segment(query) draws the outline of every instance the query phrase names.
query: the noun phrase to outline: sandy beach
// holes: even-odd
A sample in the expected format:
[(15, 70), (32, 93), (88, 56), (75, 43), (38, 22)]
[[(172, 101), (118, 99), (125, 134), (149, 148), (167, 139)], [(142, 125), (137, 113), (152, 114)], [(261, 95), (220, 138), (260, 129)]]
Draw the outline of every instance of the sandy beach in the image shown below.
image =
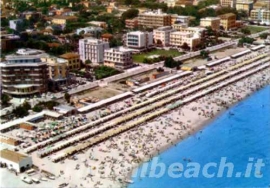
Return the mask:
[[(210, 122), (212, 121), (222, 112), (264, 86), (270, 84), (270, 68), (268, 67), (247, 77), (228, 85), (197, 99), (163, 114), (123, 133), (119, 134), (76, 154), (76, 159), (68, 158), (56, 163), (52, 162), (51, 158), (57, 155), (60, 151), (43, 158), (39, 158), (36, 152), (32, 153), (34, 163), (41, 169), (50, 172), (56, 176), (56, 179), (49, 182), (43, 182), (38, 185), (27, 185), (22, 182), (17, 182), (19, 187), (46, 187), (49, 185), (57, 186), (62, 183), (66, 182), (71, 187), (107, 187), (127, 187), (125, 180), (130, 180), (132, 174), (137, 167), (144, 162), (147, 161), (170, 147), (174, 147), (175, 144), (199, 131)], [(215, 71), (219, 71), (232, 65), (236, 64), (236, 62), (230, 62), (219, 66), (215, 67)], [(135, 118), (119, 125), (124, 126), (141, 118), (136, 116)], [(171, 97), (184, 95), (189, 90), (183, 90)], [(184, 80), (184, 84), (188, 84), (191, 80)], [(5, 187), (14, 187), (14, 185), (8, 185)], [(157, 109), (147, 114), (153, 113), (159, 109)], [(90, 138), (84, 141), (87, 142), (93, 138)], [(246, 57), (241, 60), (248, 59), (251, 57)], [(213, 87), (219, 85), (213, 83)], [(148, 114), (141, 115), (145, 116)]]

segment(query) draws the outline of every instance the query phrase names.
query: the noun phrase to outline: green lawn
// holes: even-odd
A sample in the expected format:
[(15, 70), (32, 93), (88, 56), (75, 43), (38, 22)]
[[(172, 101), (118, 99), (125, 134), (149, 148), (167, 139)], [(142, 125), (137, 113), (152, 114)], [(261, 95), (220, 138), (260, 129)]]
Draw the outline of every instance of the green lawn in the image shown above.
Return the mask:
[(247, 28), (251, 31), (251, 35), (252, 34), (256, 33), (261, 32), (268, 29), (267, 27), (263, 27), (253, 26), (248, 26), (245, 28)]
[(133, 61), (138, 63), (142, 63), (144, 59), (145, 58), (146, 58), (152, 55), (170, 56), (175, 57), (181, 55), (182, 53), (177, 50), (162, 50), (156, 49), (149, 52), (144, 52), (140, 54), (137, 54), (133, 55)]

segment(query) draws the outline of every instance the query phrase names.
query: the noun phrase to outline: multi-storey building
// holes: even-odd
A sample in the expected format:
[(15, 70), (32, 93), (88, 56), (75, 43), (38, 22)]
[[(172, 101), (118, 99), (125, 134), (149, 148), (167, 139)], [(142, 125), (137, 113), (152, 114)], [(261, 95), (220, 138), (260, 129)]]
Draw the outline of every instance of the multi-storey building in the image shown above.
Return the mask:
[(21, 29), (20, 28), (20, 24), (24, 23), (23, 22), (23, 20), (21, 19), (18, 19), (14, 20), (10, 20), (9, 23), (9, 28), (15, 30)]
[(200, 26), (205, 27), (210, 27), (214, 30), (218, 30), (220, 26), (220, 18), (218, 17), (205, 17), (207, 18), (202, 18), (200, 21)]
[(125, 22), (125, 27), (128, 28), (133, 29), (138, 27), (138, 19), (136, 18), (132, 18), (134, 19), (126, 19)]
[(67, 83), (69, 69), (68, 68), (68, 60), (60, 58), (54, 57), (45, 57), (40, 59), (47, 64), (48, 66), (49, 77), (49, 81), (53, 84), (54, 87), (57, 86), (63, 85)]
[(78, 20), (79, 19), (75, 16), (55, 16), (54, 18), (53, 16), (52, 23), (54, 24), (61, 25), (65, 25), (69, 22), (73, 22)]
[(130, 50), (125, 49), (121, 48), (110, 48), (112, 49), (107, 49), (105, 50), (104, 61), (104, 65), (116, 68), (117, 69), (122, 70), (130, 68), (133, 66), (132, 54)]
[(89, 26), (91, 27), (80, 28), (76, 29), (76, 34), (78, 35), (82, 34), (86, 34), (97, 35), (95, 34), (100, 33), (104, 30), (102, 28), (98, 27), (93, 27)]
[(106, 29), (107, 27), (107, 23), (102, 21), (92, 21), (88, 22), (90, 25), (100, 27)]
[(4, 94), (5, 93), (16, 96), (29, 96), (35, 94), (40, 94), (46, 92), (48, 88), (48, 67), (46, 63), (41, 61), (41, 57), (48, 56), (43, 51), (30, 49), (19, 49), (15, 54), (6, 56), (6, 61), (0, 63), (1, 71), (2, 90)]
[(183, 23), (188, 24), (190, 20), (190, 16), (183, 16), (175, 14), (171, 15), (171, 25), (179, 23)]
[(81, 63), (79, 54), (70, 52), (71, 53), (67, 53), (63, 54), (60, 56), (59, 57), (63, 59), (67, 60), (68, 64), (68, 70), (77, 70), (81, 68)]
[(236, 6), (236, 1), (238, 0), (220, 0), (220, 5), (223, 7), (230, 7), (235, 8)]
[(158, 28), (154, 30), (153, 29), (153, 33), (154, 43), (158, 45), (167, 46), (170, 44), (170, 33), (176, 30), (174, 29), (170, 26), (165, 26), (163, 27)]
[(145, 50), (152, 47), (153, 45), (153, 34), (151, 32), (147, 32), (135, 31), (134, 32), (130, 32), (126, 34), (126, 39), (125, 37), (126, 42), (125, 43), (128, 48), (130, 48), (140, 50)]
[(93, 63), (102, 63), (104, 59), (104, 50), (109, 48), (109, 43), (98, 39), (92, 38), (87, 38), (83, 39), (80, 39), (79, 42), (79, 50), (80, 58), (84, 63), (86, 60), (90, 60)]
[(270, 10), (262, 10), (258, 9), (256, 10), (252, 10), (250, 15), (250, 19), (256, 21), (260, 22), (261, 24), (265, 24), (270, 25)]
[(201, 27), (189, 27), (185, 24), (174, 24), (172, 27), (178, 31), (185, 33), (197, 34), (198, 36), (203, 37), (204, 37), (204, 33), (206, 29)]
[(20, 39), (21, 38), (17, 35), (11, 34), (1, 34), (1, 48), (2, 52), (7, 51), (13, 50), (13, 49), (17, 48), (16, 41), (19, 41)]
[(170, 33), (170, 44), (171, 46), (180, 47), (184, 45), (185, 43), (192, 49), (193, 49), (199, 45), (201, 41), (201, 39), (199, 35), (197, 34), (189, 33), (185, 32), (175, 31)]
[(228, 14), (224, 14), (219, 16), (221, 20), (220, 23), (226, 31), (230, 29), (235, 27), (236, 25), (236, 15), (232, 13), (226, 13)]
[(171, 15), (164, 13), (160, 10), (160, 9), (156, 11), (152, 11), (141, 13), (139, 14), (138, 19), (138, 25), (144, 27), (153, 28), (165, 26), (170, 26), (171, 24)]
[(237, 1), (236, 4), (236, 10), (241, 10), (245, 11), (249, 16), (251, 10), (253, 9), (253, 1)]
[(253, 5), (253, 9), (263, 9), (270, 10), (270, 1), (256, 1)]
[(110, 42), (113, 38), (113, 35), (109, 33), (105, 33), (103, 34), (102, 34), (100, 38), (102, 38), (100, 39), (106, 42)]

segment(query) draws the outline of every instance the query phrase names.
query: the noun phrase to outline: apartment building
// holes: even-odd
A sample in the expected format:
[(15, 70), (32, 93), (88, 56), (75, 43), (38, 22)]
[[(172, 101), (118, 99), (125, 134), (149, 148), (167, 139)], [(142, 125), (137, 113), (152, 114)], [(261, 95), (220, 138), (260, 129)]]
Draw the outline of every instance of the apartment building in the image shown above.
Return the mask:
[(138, 25), (143, 27), (152, 28), (160, 27), (165, 26), (170, 26), (171, 24), (171, 15), (164, 13), (159, 9), (156, 11), (150, 11), (142, 13), (139, 13), (138, 18)]
[(253, 9), (253, 1), (237, 1), (236, 4), (236, 10), (241, 10), (245, 11), (249, 16), (251, 10)]
[(163, 26), (165, 27), (160, 27), (154, 30), (153, 31), (153, 36), (154, 42), (156, 45), (167, 46), (170, 44), (170, 33), (176, 30), (174, 29), (170, 26)]
[(175, 7), (176, 1), (178, 0), (165, 0), (165, 2), (167, 5), (167, 7)]
[(132, 52), (129, 50), (122, 48), (112, 48), (110, 49), (105, 49), (104, 60), (104, 65), (116, 68), (116, 69), (123, 70), (133, 67)]
[(175, 5), (173, 5), (177, 7), (181, 7), (192, 6), (194, 1), (195, 0), (176, 0)]
[(180, 47), (184, 45), (185, 43), (192, 49), (193, 49), (199, 45), (201, 41), (201, 39), (199, 35), (197, 34), (190, 33), (178, 31), (175, 31), (170, 33), (170, 44), (171, 46)]
[(190, 16), (185, 16), (174, 14), (172, 15), (171, 16), (171, 25), (179, 23), (183, 23), (188, 24), (190, 20)]
[(17, 49), (17, 43), (15, 42), (20, 40), (20, 37), (18, 35), (10, 34), (1, 34), (1, 48), (2, 52), (14, 50), (16, 47)]
[(17, 19), (15, 20), (10, 20), (9, 23), (9, 28), (15, 30), (21, 29), (20, 28), (20, 24), (24, 23), (23, 22), (23, 19)]
[(198, 36), (203, 37), (204, 35), (204, 31), (205, 33), (206, 29), (201, 27), (188, 27), (187, 24), (174, 24), (172, 27), (178, 31), (185, 33), (197, 34)]
[(68, 21), (69, 22), (75, 22), (79, 19), (75, 16), (55, 16), (54, 18), (53, 16), (52, 22), (53, 24), (62, 25), (66, 25)]
[(80, 28), (76, 29), (76, 34), (78, 35), (82, 34), (86, 34), (97, 35), (95, 34), (100, 33), (104, 30), (102, 28), (98, 27), (94, 27), (88, 26), (90, 27)]
[(87, 23), (91, 24), (89, 25), (100, 27), (104, 29), (108, 28), (107, 27), (107, 23), (102, 21), (91, 21)]
[(125, 27), (131, 29), (137, 28), (138, 26), (138, 19), (136, 18), (132, 18), (134, 19), (126, 19), (125, 22)]
[(15, 96), (30, 96), (36, 94), (40, 94), (46, 92), (48, 89), (48, 65), (44, 62), (42, 62), (40, 58), (48, 56), (43, 51), (31, 49), (20, 49), (14, 54), (6, 56), (6, 61), (0, 63), (1, 73), (2, 89), (3, 93), (9, 94)]
[(260, 22), (261, 24), (265, 24), (270, 25), (270, 10), (262, 10), (258, 9), (256, 10), (252, 10), (250, 14), (250, 19), (256, 21)]
[(102, 34), (100, 38), (102, 38), (100, 39), (106, 42), (110, 42), (113, 38), (113, 35), (109, 33), (105, 33), (103, 34)]
[(79, 54), (71, 52), (69, 53), (62, 54), (61, 56), (58, 56), (63, 59), (67, 60), (68, 64), (68, 70), (77, 70), (81, 68), (81, 63)]
[(270, 1), (256, 1), (253, 5), (253, 9), (263, 9), (270, 10)]
[(145, 50), (153, 47), (153, 33), (149, 32), (135, 31), (134, 32), (130, 32), (126, 34), (125, 43), (128, 48), (140, 50)]
[(200, 26), (205, 27), (210, 27), (214, 30), (219, 30), (220, 24), (220, 18), (218, 17), (205, 17), (207, 18), (202, 18), (200, 21)]
[(21, 12), (20, 17), (28, 20), (31, 18), (36, 19), (40, 19), (42, 17), (42, 13), (41, 12), (31, 11), (26, 11), (22, 13)]
[(44, 57), (40, 59), (48, 65), (49, 78), (49, 81), (52, 82), (52, 83), (54, 87), (57, 86), (63, 85), (67, 83), (69, 69), (68, 66), (68, 60), (62, 58), (52, 57)]
[(93, 63), (102, 63), (104, 59), (104, 50), (109, 48), (109, 42), (105, 42), (101, 40), (93, 38), (86, 38), (84, 39), (80, 39), (79, 42), (79, 50), (80, 58), (84, 63), (86, 60), (90, 60)]
[(224, 30), (228, 31), (230, 29), (235, 27), (236, 25), (236, 15), (232, 13), (226, 13), (228, 14), (224, 14), (219, 16), (221, 20), (220, 21), (221, 26), (223, 26)]
[(220, 5), (223, 7), (230, 7), (235, 8), (236, 6), (236, 1), (238, 0), (220, 0)]

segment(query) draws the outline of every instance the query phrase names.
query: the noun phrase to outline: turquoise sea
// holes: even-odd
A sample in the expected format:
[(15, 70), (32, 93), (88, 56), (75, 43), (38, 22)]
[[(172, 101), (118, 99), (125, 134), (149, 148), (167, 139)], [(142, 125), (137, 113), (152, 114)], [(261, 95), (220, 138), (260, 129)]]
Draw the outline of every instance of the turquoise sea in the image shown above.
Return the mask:
[[(185, 176), (174, 178), (170, 177), (167, 172), (159, 178), (149, 177), (151, 164), (153, 164), (153, 160), (147, 163), (146, 173), (141, 172), (143, 171), (142, 165), (138, 170), (138, 174), (146, 174), (146, 178), (137, 176), (131, 179), (135, 182), (127, 187), (132, 188), (182, 188), (213, 187), (217, 188), (230, 187), (270, 187), (270, 86), (267, 86), (229, 109), (200, 131), (182, 141), (173, 147), (160, 154), (156, 159), (166, 165), (167, 169), (173, 163), (181, 163), (184, 168), (178, 168), (178, 170), (184, 170), (184, 175), (188, 162), (197, 162), (201, 167), (210, 162), (219, 163), (222, 157), (226, 157), (226, 162), (233, 163), (234, 167), (232, 177), (226, 177), (228, 170), (224, 169), (224, 177), (205, 178), (201, 173), (196, 177), (189, 178)], [(261, 168), (261, 173), (255, 172), (254, 164), (258, 159), (262, 159), (265, 166)], [(249, 158), (253, 158), (251, 173), (250, 177), (244, 177), (246, 167), (249, 162)], [(209, 173), (217, 173), (216, 168), (209, 168)], [(236, 172), (243, 172), (237, 178)], [(261, 178), (255, 177), (255, 175), (262, 176)], [(159, 172), (159, 167), (154, 172)]]

